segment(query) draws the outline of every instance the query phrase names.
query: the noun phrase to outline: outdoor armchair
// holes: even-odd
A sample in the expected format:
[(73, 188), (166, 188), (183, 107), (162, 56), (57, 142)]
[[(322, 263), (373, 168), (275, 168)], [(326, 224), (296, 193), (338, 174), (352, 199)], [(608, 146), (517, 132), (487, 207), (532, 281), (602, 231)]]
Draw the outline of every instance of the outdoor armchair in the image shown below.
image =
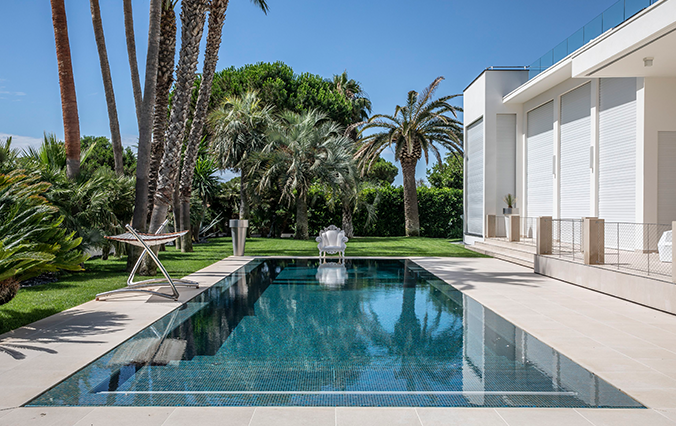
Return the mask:
[(343, 258), (348, 239), (345, 235), (344, 231), (331, 224), (330, 226), (321, 231), (319, 235), (316, 239), (318, 243), (319, 255), (321, 259), (325, 258), (327, 253), (330, 254), (334, 254), (338, 253), (340, 258)]

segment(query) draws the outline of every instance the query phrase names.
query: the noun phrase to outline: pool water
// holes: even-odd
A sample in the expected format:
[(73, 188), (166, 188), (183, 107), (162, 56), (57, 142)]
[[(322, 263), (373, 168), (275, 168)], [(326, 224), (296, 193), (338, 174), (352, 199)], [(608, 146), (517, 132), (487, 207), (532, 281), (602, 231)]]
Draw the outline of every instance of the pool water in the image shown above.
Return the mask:
[(26, 405), (33, 406), (441, 406), (526, 407), (643, 407), (640, 403), (408, 260), (347, 260), (345, 265), (305, 259), (285, 260), (256, 259)]

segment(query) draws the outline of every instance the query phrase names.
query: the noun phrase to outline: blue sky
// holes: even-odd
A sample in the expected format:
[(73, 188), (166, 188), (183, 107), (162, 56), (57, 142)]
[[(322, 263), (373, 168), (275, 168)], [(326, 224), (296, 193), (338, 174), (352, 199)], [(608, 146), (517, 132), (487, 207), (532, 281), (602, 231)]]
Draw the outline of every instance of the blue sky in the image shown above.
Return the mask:
[[(485, 68), (492, 65), (528, 65), (607, 8), (615, 0), (444, 0), (345, 0), (338, 2), (311, 0), (268, 0), (270, 10), (267, 16), (246, 0), (231, 0), (224, 29), (218, 69), (263, 61), (284, 61), (297, 72), (312, 72), (328, 78), (347, 69), (349, 77), (359, 80), (371, 99), (375, 113), (392, 113), (397, 103), (403, 103), (408, 90), (421, 90), (438, 76), (445, 76), (437, 95), (460, 93)], [(38, 144), (43, 132), (52, 132), (62, 139), (63, 133), (57, 67), (49, 0), (0, 0), (0, 15), (3, 20), (0, 59), (0, 139), (13, 134), (16, 147)], [(106, 107), (88, 0), (65, 0), (82, 135), (110, 135)], [(122, 0), (101, 0), (102, 16), (124, 145), (134, 145), (138, 135), (124, 37)], [(148, 20), (148, 0), (133, 0), (139, 66), (143, 80)], [(418, 179), (425, 176), (425, 163), (421, 160), (417, 172)], [(385, 157), (392, 162), (393, 155), (387, 151)]]

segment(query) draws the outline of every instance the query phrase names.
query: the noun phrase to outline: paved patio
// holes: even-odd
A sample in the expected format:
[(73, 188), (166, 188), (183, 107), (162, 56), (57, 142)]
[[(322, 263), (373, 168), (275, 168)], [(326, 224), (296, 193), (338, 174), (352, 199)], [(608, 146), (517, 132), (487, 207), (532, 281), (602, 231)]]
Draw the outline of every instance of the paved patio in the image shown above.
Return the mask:
[[(676, 316), (667, 314), (532, 273), (529, 269), (494, 259), (452, 258), (412, 258), (420, 265), (497, 313), (590, 370), (647, 406), (645, 410), (490, 408), (342, 408), (194, 407), (74, 407), (24, 408), (20, 406), (114, 347), (178, 305), (174, 302), (144, 295), (87, 303), (1, 336), (0, 344), (9, 346), (25, 354), (25, 360), (16, 360), (0, 352), (0, 425), (183, 425), (187, 424), (270, 425), (417, 425), (482, 425), (487, 426), (600, 425), (676, 425)], [(187, 300), (252, 259), (228, 258), (190, 276), (202, 284), (199, 290), (182, 290), (182, 300)]]

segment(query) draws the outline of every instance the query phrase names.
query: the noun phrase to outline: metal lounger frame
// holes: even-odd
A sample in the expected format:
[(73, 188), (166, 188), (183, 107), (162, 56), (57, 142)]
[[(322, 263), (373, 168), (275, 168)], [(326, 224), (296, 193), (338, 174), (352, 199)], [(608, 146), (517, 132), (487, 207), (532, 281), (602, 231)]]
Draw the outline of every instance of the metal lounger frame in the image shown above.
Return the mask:
[[(127, 224), (126, 228), (144, 248), (144, 250), (138, 259), (127, 280), (127, 287), (96, 294), (97, 301), (110, 295), (119, 293), (138, 292), (147, 293), (175, 300), (178, 300), (179, 294), (176, 285), (198, 288), (199, 284), (194, 281), (183, 279), (172, 279), (157, 256), (143, 239), (131, 226)], [(165, 279), (160, 278), (150, 279), (134, 282), (134, 276), (144, 259), (146, 255), (150, 256), (163, 274)], [(172, 294), (168, 294), (157, 291), (147, 289), (144, 287), (154, 287), (164, 285), (169, 285), (172, 290)], [(161, 233), (169, 222), (167, 218), (155, 233), (157, 235)]]

